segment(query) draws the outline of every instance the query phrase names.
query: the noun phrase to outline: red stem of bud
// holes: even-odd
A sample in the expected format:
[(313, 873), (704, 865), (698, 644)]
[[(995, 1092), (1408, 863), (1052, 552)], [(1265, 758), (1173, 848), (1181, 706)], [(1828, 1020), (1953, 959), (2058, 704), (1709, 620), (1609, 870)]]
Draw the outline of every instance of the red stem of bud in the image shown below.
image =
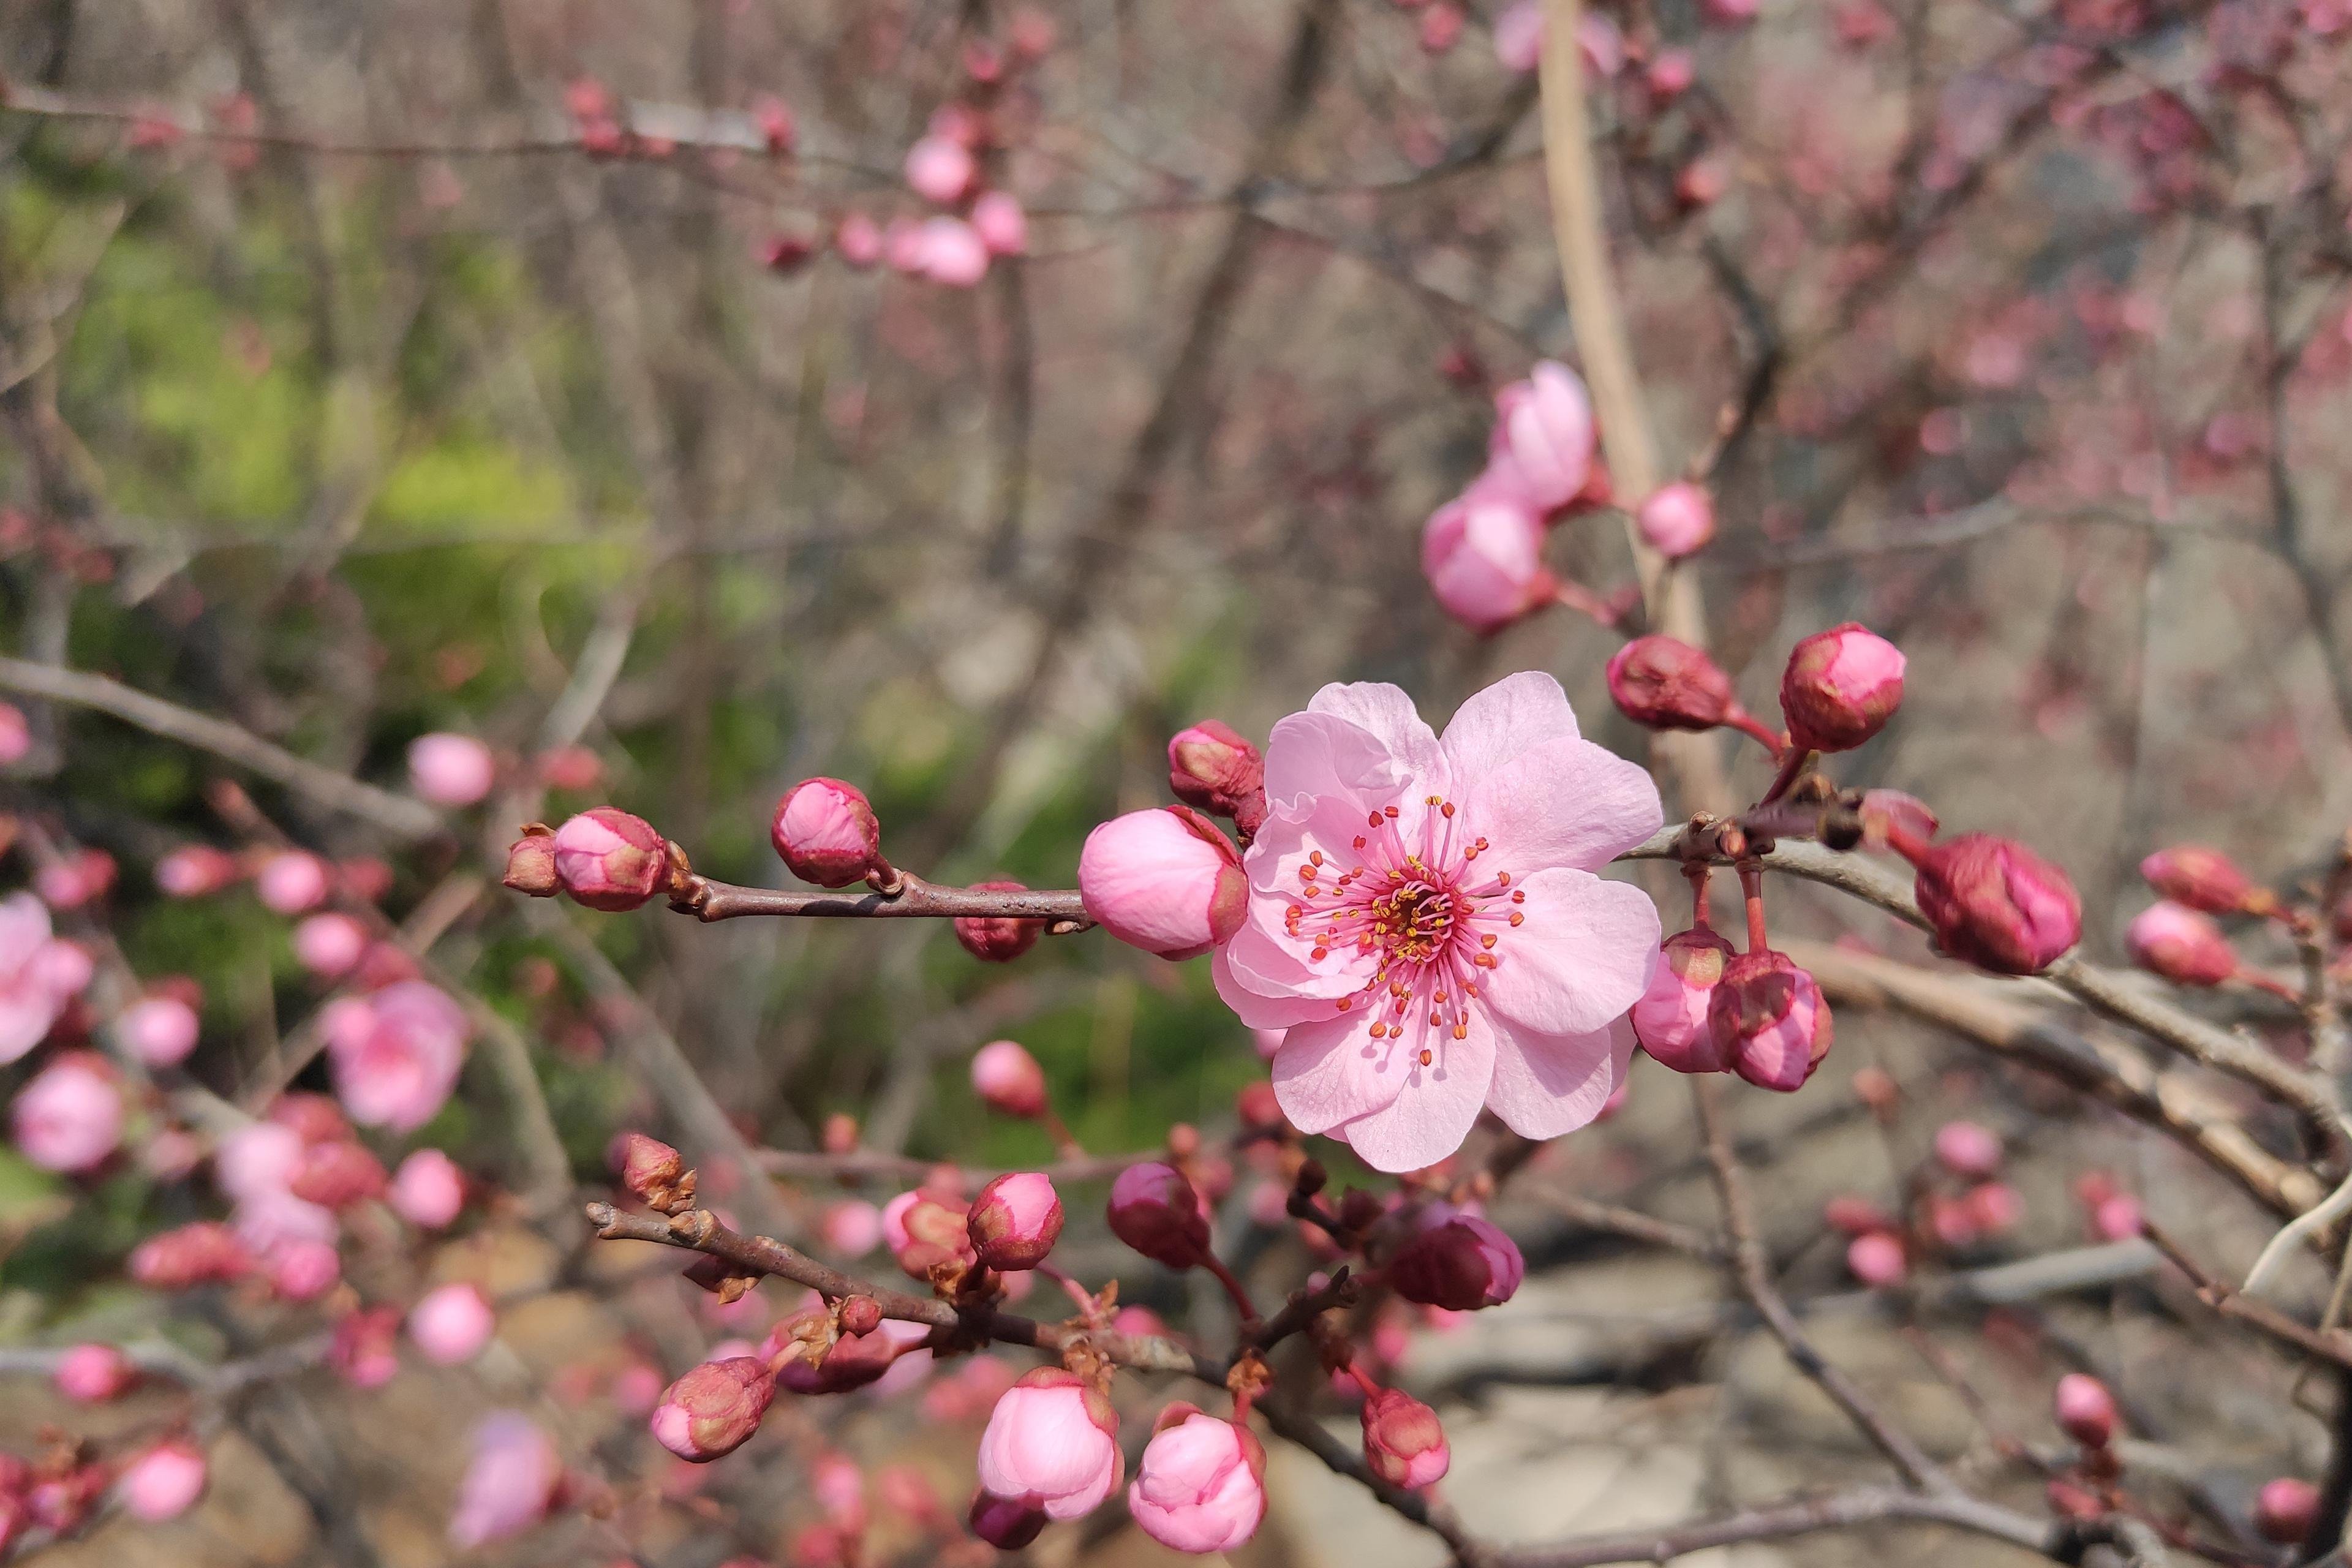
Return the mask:
[(1226, 1264), (1212, 1252), (1203, 1252), (1201, 1265), (1216, 1279), (1234, 1303), (1245, 1327), (1256, 1324), (1260, 1320), (1245, 1288)]
[(1752, 865), (1743, 865), (1737, 868), (1742, 886), (1746, 910), (1748, 952), (1765, 952), (1769, 946), (1762, 894), (1762, 876), (1759, 868)]
[(1783, 757), (1787, 743), (1783, 737), (1762, 723), (1743, 707), (1735, 704), (1725, 715), (1726, 723), (1758, 741), (1776, 758)]

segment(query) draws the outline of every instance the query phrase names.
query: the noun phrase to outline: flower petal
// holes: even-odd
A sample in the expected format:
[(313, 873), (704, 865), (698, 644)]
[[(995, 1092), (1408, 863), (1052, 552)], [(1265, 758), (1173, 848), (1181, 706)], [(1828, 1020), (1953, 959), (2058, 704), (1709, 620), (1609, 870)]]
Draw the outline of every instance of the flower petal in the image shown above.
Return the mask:
[(1502, 931), (1481, 991), (1488, 1005), (1507, 1023), (1540, 1035), (1580, 1035), (1602, 1028), (1641, 1001), (1660, 957), (1661, 921), (1649, 895), (1632, 884), (1604, 880), (1587, 871), (1557, 868), (1538, 872), (1515, 888), (1525, 899), (1515, 906), (1490, 901), (1489, 911), (1509, 907), (1525, 915), (1524, 924)]
[(1538, 744), (1475, 783), (1472, 799), (1476, 831), (1491, 842), (1482, 865), (1523, 878), (1552, 866), (1594, 869), (1654, 836), (1663, 824), (1663, 808), (1655, 784), (1646, 770), (1581, 739), (1559, 739)]
[(1298, 995), (1285, 989), (1284, 980), (1260, 975), (1245, 963), (1236, 963), (1231, 942), (1212, 952), (1211, 975), (1219, 995), (1245, 1026), (1255, 1029), (1285, 1029), (1308, 1022), (1330, 1018), (1338, 1013), (1336, 1000)]
[(1486, 1103), (1513, 1131), (1528, 1139), (1550, 1139), (1586, 1126), (1598, 1116), (1617, 1086), (1624, 1081), (1635, 1042), (1629, 1020), (1621, 1018), (1600, 1030), (1580, 1035), (1549, 1036), (1507, 1026), (1500, 1031), (1496, 1050), (1496, 1068)]
[(1374, 1020), (1368, 1011), (1359, 1011), (1290, 1027), (1271, 1068), (1277, 1101), (1291, 1123), (1304, 1132), (1317, 1132), (1387, 1108), (1401, 1094), (1414, 1066), (1401, 1039), (1373, 1039), (1369, 1031)]
[(1451, 777), (1444, 752), (1433, 731), (1419, 716), (1410, 697), (1401, 689), (1386, 682), (1329, 683), (1318, 690), (1307, 705), (1309, 714), (1328, 714), (1347, 721), (1379, 739), (1397, 765), (1399, 785), (1411, 781), (1421, 793), (1446, 793)]
[(1556, 740), (1579, 738), (1579, 728), (1570, 701), (1556, 678), (1540, 671), (1519, 671), (1492, 684), (1467, 699), (1457, 710), (1441, 741), (1457, 780), (1482, 779), (1538, 744)]
[[(1386, 1108), (1343, 1123), (1329, 1131), (1350, 1145), (1359, 1157), (1377, 1170), (1394, 1173), (1421, 1169), (1445, 1158), (1462, 1146), (1483, 1107), (1496, 1070), (1495, 1026), (1482, 1012), (1472, 1010), (1465, 1040), (1432, 1029), (1428, 1044), (1436, 1058), (1430, 1068), (1411, 1063), (1403, 1089)], [(1421, 1044), (1408, 1040), (1410, 1049), (1419, 1050)]]
[(1339, 796), (1360, 813), (1368, 796), (1384, 799), (1394, 792), (1401, 772), (1381, 735), (1342, 716), (1309, 710), (1286, 716), (1273, 727), (1265, 755), (1265, 786), (1269, 805), (1278, 814), (1287, 807), (1307, 810), (1318, 797)]

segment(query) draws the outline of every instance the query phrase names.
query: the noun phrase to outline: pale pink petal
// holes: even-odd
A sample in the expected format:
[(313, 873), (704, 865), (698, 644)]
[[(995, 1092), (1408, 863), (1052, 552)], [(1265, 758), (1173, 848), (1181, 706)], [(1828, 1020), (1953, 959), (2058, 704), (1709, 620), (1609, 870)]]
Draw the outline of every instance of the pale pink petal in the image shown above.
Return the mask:
[(1507, 1023), (1544, 1035), (1583, 1035), (1601, 1028), (1640, 1002), (1659, 959), (1662, 923), (1655, 905), (1641, 889), (1580, 870), (1555, 868), (1535, 873), (1515, 887), (1526, 896), (1516, 910), (1526, 917), (1523, 925), (1504, 930), (1491, 953), (1496, 962), (1481, 990), (1488, 1005)]
[(61, 1010), (46, 990), (21, 984), (0, 993), (0, 1065), (11, 1063), (25, 1056), (46, 1037)]
[(1338, 1005), (1331, 999), (1294, 994), (1284, 989), (1284, 980), (1261, 976), (1245, 964), (1236, 962), (1229, 942), (1211, 954), (1211, 974), (1219, 995), (1245, 1026), (1255, 1029), (1282, 1029), (1335, 1016)]
[(1444, 732), (1441, 742), (1457, 780), (1482, 779), (1540, 743), (1578, 738), (1580, 732), (1572, 709), (1558, 680), (1544, 672), (1526, 671), (1510, 675), (1473, 695), (1461, 705)]
[(1617, 1087), (1624, 1083), (1635, 1041), (1629, 1020), (1618, 1019), (1601, 1030), (1580, 1035), (1551, 1036), (1505, 1026), (1497, 1039), (1494, 1077), (1485, 1103), (1513, 1131), (1530, 1139), (1549, 1139), (1583, 1127), (1598, 1116)]
[(1307, 935), (1293, 938), (1280, 925), (1278, 916), (1270, 919), (1262, 912), (1233, 937), (1226, 946), (1237, 976), (1247, 975), (1249, 987), (1262, 994), (1332, 1001), (1364, 989), (1380, 963), (1379, 952), (1362, 952), (1353, 945), (1329, 952), (1322, 962), (1309, 961), (1316, 949)]
[(1076, 1492), (1045, 1500), (1041, 1510), (1051, 1519), (1065, 1521), (1081, 1518), (1092, 1512), (1107, 1500), (1110, 1493), (1123, 1483), (1125, 1478), (1124, 1453), (1112, 1444), (1109, 1455), (1110, 1462), (1102, 1468), (1093, 1483)]
[(1328, 714), (1349, 721), (1380, 740), (1398, 766), (1400, 784), (1410, 779), (1418, 794), (1444, 794), (1449, 786), (1450, 773), (1436, 735), (1419, 716), (1410, 697), (1401, 689), (1386, 682), (1328, 683), (1310, 700), (1307, 712)]
[[(1430, 1068), (1411, 1063), (1405, 1087), (1387, 1108), (1336, 1127), (1330, 1134), (1347, 1142), (1360, 1158), (1378, 1171), (1395, 1173), (1423, 1168), (1453, 1153), (1465, 1140), (1484, 1104), (1496, 1070), (1495, 1027), (1482, 1012), (1472, 1011), (1466, 1039), (1454, 1040), (1448, 1031), (1430, 1030), (1426, 1043), (1436, 1058)], [(1416, 1051), (1423, 1043), (1409, 1037), (1406, 1045)]]
[(1274, 725), (1265, 754), (1265, 786), (1269, 805), (1278, 812), (1301, 795), (1339, 798), (1360, 806), (1369, 795), (1384, 799), (1402, 782), (1390, 751), (1378, 734), (1345, 718), (1311, 711), (1289, 715)]
[(1375, 1019), (1362, 1009), (1322, 1021), (1291, 1026), (1273, 1063), (1272, 1080), (1285, 1116), (1302, 1131), (1315, 1133), (1385, 1109), (1398, 1098), (1413, 1066), (1401, 1040), (1372, 1038), (1369, 1031)]
[(1508, 872), (1519, 879), (1553, 866), (1594, 869), (1654, 836), (1663, 824), (1663, 808), (1655, 784), (1646, 770), (1582, 740), (1555, 740), (1534, 748), (1476, 784), (1474, 819), (1491, 848), (1480, 858), (1480, 868)]

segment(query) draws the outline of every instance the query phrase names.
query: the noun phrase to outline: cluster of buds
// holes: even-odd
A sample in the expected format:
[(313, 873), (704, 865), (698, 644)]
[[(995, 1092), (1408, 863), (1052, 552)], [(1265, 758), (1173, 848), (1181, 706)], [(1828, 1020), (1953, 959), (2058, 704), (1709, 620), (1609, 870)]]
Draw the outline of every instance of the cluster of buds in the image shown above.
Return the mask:
[(554, 830), (537, 823), (525, 826), (521, 837), (509, 847), (503, 881), (509, 889), (534, 897), (550, 897), (561, 891), (588, 909), (617, 913), (639, 908), (659, 894), (677, 891), (689, 871), (684, 854), (643, 819), (611, 807), (597, 807), (572, 816)]
[[(1904, 693), (1905, 657), (1893, 644), (1857, 624), (1850, 623), (1801, 639), (1784, 668), (1779, 696), (1788, 731), (1785, 746), (1800, 759), (1807, 753), (1843, 752), (1859, 747), (1878, 733), (1899, 706)], [(1727, 675), (1701, 650), (1660, 634), (1630, 641), (1610, 662), (1607, 680), (1613, 702), (1633, 721), (1654, 730), (1706, 731), (1724, 725), (1740, 729), (1780, 754), (1785, 743), (1738, 703)]]
[(1752, 873), (1743, 874), (1748, 894), (1748, 948), (1738, 952), (1708, 925), (1706, 901), (1706, 876), (1702, 872), (1692, 878), (1694, 926), (1666, 938), (1650, 984), (1630, 1015), (1637, 1041), (1653, 1058), (1672, 1070), (1687, 1074), (1730, 1072), (1760, 1088), (1789, 1093), (1801, 1087), (1824, 1060), (1834, 1039), (1831, 1012), (1813, 975), (1769, 945), (1759, 885)]
[(1118, 939), (1163, 957), (1179, 960), (1207, 952), (1231, 937), (1245, 920), (1248, 889), (1238, 849), (1210, 816), (1231, 818), (1245, 846), (1265, 818), (1265, 759), (1257, 747), (1223, 722), (1208, 719), (1172, 736), (1168, 750), (1170, 788), (1184, 804), (1127, 813), (1092, 829), (1081, 851), (1077, 876), (1087, 915)]
[(2132, 919), (2126, 931), (2126, 948), (2136, 964), (2176, 984), (2202, 988), (2235, 982), (2298, 1000), (2294, 987), (2244, 963), (2215, 917), (2246, 916), (2290, 919), (2276, 894), (2252, 882), (2235, 864), (2221, 852), (2193, 845), (2156, 851), (2140, 863), (2142, 877), (2163, 897)]
[(1233, 820), (1244, 845), (1255, 836), (1266, 813), (1264, 757), (1257, 747), (1221, 721), (1204, 720), (1171, 736), (1168, 748), (1171, 789), (1181, 802), (1205, 813)]
[(1822, 1215), (1829, 1227), (1847, 1237), (1846, 1267), (1856, 1281), (1876, 1289), (1902, 1284), (1916, 1250), (1963, 1249), (2012, 1229), (2023, 1216), (2023, 1200), (2016, 1189), (1999, 1177), (2004, 1149), (1998, 1134), (1976, 1122), (1954, 1120), (1939, 1128), (1933, 1142), (1935, 1163), (1943, 1178), (1921, 1177), (1914, 1224), (1908, 1226), (1865, 1199), (1849, 1195), (1831, 1199)]
[(1441, 1205), (1423, 1211), (1422, 1227), (1410, 1236), (1387, 1261), (1385, 1278), (1396, 1293), (1406, 1300), (1451, 1311), (1470, 1311), (1500, 1305), (1514, 1295), (1524, 1279), (1525, 1266), (1521, 1252), (1508, 1236), (1482, 1217), (1471, 1214), (1448, 1212)]

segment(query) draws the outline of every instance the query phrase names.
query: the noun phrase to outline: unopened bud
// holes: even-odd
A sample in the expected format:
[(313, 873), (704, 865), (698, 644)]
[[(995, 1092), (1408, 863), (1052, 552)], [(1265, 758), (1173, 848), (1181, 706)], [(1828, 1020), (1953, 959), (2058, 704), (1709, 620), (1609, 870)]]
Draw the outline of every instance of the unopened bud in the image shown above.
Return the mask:
[(969, 1238), (981, 1264), (1000, 1271), (1034, 1268), (1049, 1253), (1062, 1230), (1065, 1212), (1049, 1178), (1039, 1173), (1013, 1173), (997, 1177), (982, 1188), (966, 1217)]
[(1391, 1287), (1406, 1300), (1460, 1312), (1496, 1306), (1509, 1300), (1524, 1279), (1524, 1260), (1515, 1242), (1491, 1223), (1471, 1215), (1455, 1215), (1411, 1237), (1389, 1262), (1387, 1273)]
[(1934, 1151), (1938, 1162), (1957, 1175), (1988, 1178), (2000, 1168), (2003, 1152), (2000, 1136), (1978, 1122), (1958, 1120), (1942, 1124), (1933, 1138)]
[(1830, 1010), (1811, 975), (1777, 951), (1764, 950), (1742, 953), (1728, 961), (1710, 1000), (1709, 1026), (1717, 1050), (1738, 1075), (1759, 1087), (1792, 1093), (1810, 1078), (1832, 1047), (1833, 1031)]
[(1855, 748), (1875, 735), (1902, 702), (1906, 658), (1894, 645), (1853, 622), (1801, 639), (1792, 652), (1781, 683), (1781, 704), (1792, 742), (1802, 751), (1838, 752)]
[(838, 1321), (843, 1331), (851, 1334), (865, 1334), (873, 1332), (880, 1326), (882, 1316), (878, 1302), (867, 1296), (853, 1296), (845, 1300), (841, 1305)]
[(1728, 1070), (1729, 1060), (1717, 1050), (1708, 1021), (1713, 994), (1735, 952), (1728, 942), (1710, 930), (1693, 928), (1667, 937), (1649, 988), (1630, 1014), (1636, 1038), (1648, 1054), (1670, 1069), (1685, 1074)]
[(619, 1171), (624, 1187), (650, 1206), (665, 1209), (680, 1195), (678, 1190), (687, 1174), (679, 1152), (675, 1148), (640, 1132), (625, 1131), (618, 1140), (614, 1162)]
[(1874, 1230), (1856, 1237), (1847, 1246), (1846, 1268), (1861, 1284), (1875, 1289), (1885, 1289), (1901, 1283), (1907, 1272), (1907, 1260), (1902, 1242), (1888, 1231)]
[(2316, 1521), (2320, 1499), (2316, 1487), (2297, 1478), (2277, 1478), (2264, 1484), (2258, 1493), (2253, 1518), (2256, 1530), (2267, 1541), (2285, 1544), (2300, 1542), (2308, 1535)]
[(526, 828), (523, 836), (509, 846), (502, 883), (509, 889), (533, 897), (551, 897), (560, 890), (562, 883), (557, 868), (557, 852), (553, 832), (537, 825)]
[(2148, 907), (2130, 921), (2126, 933), (2126, 947), (2133, 961), (2141, 967), (2178, 984), (2200, 987), (2218, 985), (2239, 973), (2238, 957), (2223, 932), (2209, 917), (2185, 905), (2165, 900)]
[(132, 1280), (155, 1289), (184, 1289), (202, 1284), (229, 1282), (246, 1276), (254, 1265), (249, 1252), (227, 1227), (216, 1222), (198, 1221), (152, 1237), (131, 1250), (126, 1268)]
[[(954, 937), (966, 952), (983, 962), (1004, 963), (1018, 958), (1031, 949), (1046, 928), (1045, 920), (999, 916), (956, 917), (951, 922)], [(971, 884), (973, 890), (1008, 892), (1026, 890), (1023, 883), (1007, 879), (995, 879)]]
[(982, 1489), (974, 1495), (966, 1520), (971, 1534), (991, 1545), (1006, 1552), (1019, 1551), (1034, 1542), (1048, 1521), (1047, 1514), (1022, 1500), (1004, 1499)]
[(1049, 1108), (1046, 1078), (1034, 1057), (1017, 1042), (1004, 1038), (983, 1046), (972, 1058), (971, 1072), (973, 1089), (989, 1107), (1003, 1114), (1029, 1120), (1044, 1116)]
[(1246, 912), (1248, 889), (1238, 852), (1215, 824), (1188, 806), (1172, 806), (1131, 812), (1094, 827), (1082, 849), (1077, 871), (1086, 912), (1118, 939), (1171, 960), (1198, 956), (1227, 940), (1241, 927)]
[(851, 784), (821, 776), (797, 784), (780, 799), (772, 822), (772, 843), (788, 868), (797, 877), (823, 887), (842, 888), (869, 878), (883, 883), (895, 875), (881, 852), (878, 823), (866, 796)]
[(1382, 1480), (1399, 1488), (1415, 1489), (1433, 1484), (1448, 1472), (1451, 1452), (1442, 1426), (1433, 1409), (1399, 1390), (1377, 1387), (1369, 1393), (1360, 1411), (1365, 1457), (1369, 1468)]
[(2113, 1398), (2104, 1383), (2084, 1373), (2068, 1373), (2059, 1380), (2053, 1397), (2057, 1425), (2084, 1448), (2105, 1448), (2113, 1440), (2118, 1414)]
[(1635, 522), (1645, 542), (1668, 559), (1681, 559), (1704, 548), (1716, 535), (1716, 520), (1713, 501), (1705, 488), (1688, 481), (1677, 481), (1665, 485), (1647, 497), (1636, 510)]
[(384, 1195), (390, 1179), (382, 1163), (367, 1148), (353, 1142), (337, 1141), (310, 1145), (288, 1184), (295, 1196), (334, 1211)]
[(2230, 858), (2219, 851), (2198, 846), (2178, 846), (2150, 853), (2138, 867), (2143, 879), (2164, 898), (2210, 914), (2266, 913), (2276, 907), (2276, 900), (2268, 890), (2257, 888)]
[(1888, 848), (1902, 841), (1920, 845), (1931, 843), (1941, 825), (1936, 813), (1919, 799), (1903, 792), (1888, 789), (1874, 789), (1864, 792), (1859, 810), (1865, 843), (1874, 848)]
[(976, 1259), (969, 1233), (967, 1210), (944, 1205), (926, 1192), (919, 1191), (894, 1200), (885, 1210), (885, 1235), (903, 1272), (917, 1280), (929, 1280), (935, 1268), (957, 1264), (969, 1265)]
[(2036, 973), (2077, 942), (2081, 928), (2080, 902), (2064, 872), (2018, 843), (1985, 834), (1967, 834), (1933, 847), (1917, 858), (1915, 895), (1940, 945), (1950, 955), (2001, 974)]
[(1209, 1228), (1197, 1194), (1189, 1181), (1171, 1166), (1149, 1161), (1127, 1167), (1115, 1180), (1108, 1207), (1108, 1226), (1120, 1241), (1143, 1256), (1179, 1270), (1196, 1267), (1208, 1253)]
[(1170, 782), (1172, 792), (1183, 802), (1213, 815), (1233, 818), (1243, 835), (1254, 835), (1265, 815), (1264, 759), (1257, 748), (1234, 730), (1217, 720), (1205, 720), (1181, 731), (1169, 742)]
[(1705, 731), (1727, 722), (1738, 708), (1729, 679), (1704, 652), (1670, 637), (1655, 634), (1632, 639), (1611, 658), (1606, 672), (1608, 689), (1619, 710), (1638, 725), (1655, 730)]
[(611, 807), (598, 807), (569, 818), (554, 834), (555, 869), (562, 887), (577, 903), (609, 913), (635, 910), (649, 900), (659, 889), (667, 875), (670, 851), (667, 841), (645, 820)]
[(670, 1385), (651, 1416), (648, 1426), (657, 1441), (679, 1458), (697, 1463), (710, 1461), (736, 1449), (757, 1431), (772, 1397), (775, 1384), (762, 1362), (748, 1355), (699, 1363)]

